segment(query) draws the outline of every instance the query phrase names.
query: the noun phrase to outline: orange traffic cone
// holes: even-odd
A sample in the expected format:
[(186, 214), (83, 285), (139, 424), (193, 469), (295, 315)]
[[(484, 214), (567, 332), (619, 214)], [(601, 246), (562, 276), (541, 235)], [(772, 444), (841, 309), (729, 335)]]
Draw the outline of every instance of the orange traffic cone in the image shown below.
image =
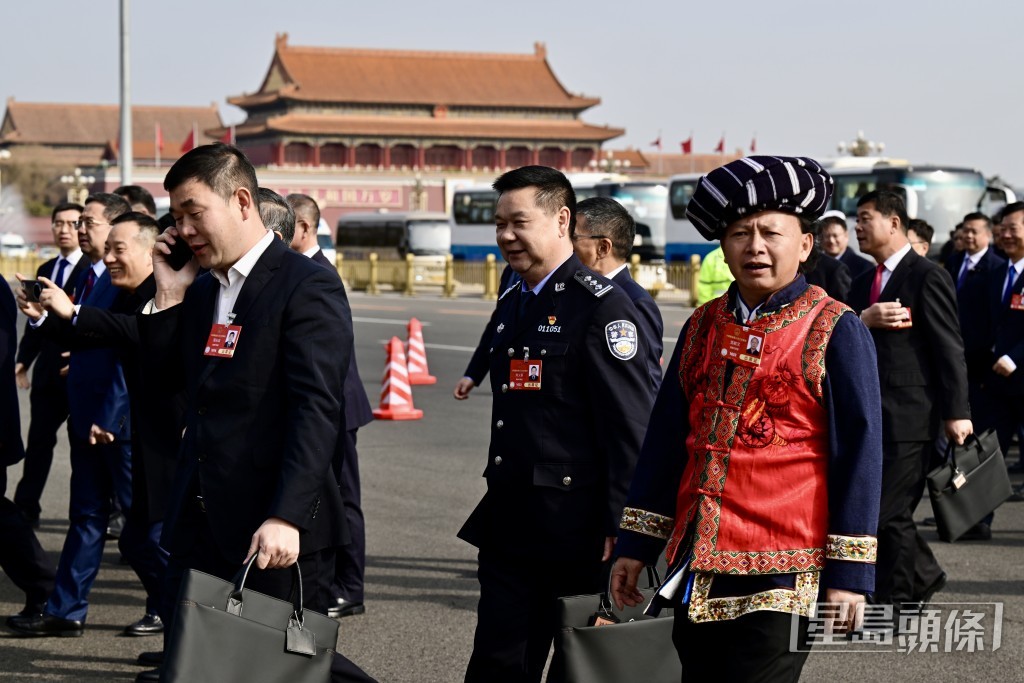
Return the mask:
[(429, 374), (421, 323), (414, 317), (408, 322), (408, 361), (409, 383), (413, 385), (431, 385), (436, 383), (437, 379)]
[(378, 409), (373, 410), (374, 417), (378, 419), (403, 420), (422, 419), (423, 411), (414, 408), (411, 389), (408, 379), (408, 372), (402, 341), (398, 338), (393, 336), (387, 346), (387, 361), (382, 382), (380, 405)]

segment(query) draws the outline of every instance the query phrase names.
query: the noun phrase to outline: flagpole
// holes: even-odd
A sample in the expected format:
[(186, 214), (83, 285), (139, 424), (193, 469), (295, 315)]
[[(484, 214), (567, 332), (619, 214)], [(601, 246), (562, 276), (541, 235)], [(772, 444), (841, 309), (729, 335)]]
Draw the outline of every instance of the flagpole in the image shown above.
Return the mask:
[(120, 0), (120, 128), (120, 161), (121, 185), (132, 185), (133, 148), (132, 117), (130, 98), (129, 32), (130, 28), (129, 5), (129, 0)]
[(161, 143), (160, 138), (161, 137), (160, 132), (159, 122), (156, 121), (154, 131), (155, 153), (155, 168), (159, 168), (161, 159), (160, 160), (161, 152), (160, 147)]

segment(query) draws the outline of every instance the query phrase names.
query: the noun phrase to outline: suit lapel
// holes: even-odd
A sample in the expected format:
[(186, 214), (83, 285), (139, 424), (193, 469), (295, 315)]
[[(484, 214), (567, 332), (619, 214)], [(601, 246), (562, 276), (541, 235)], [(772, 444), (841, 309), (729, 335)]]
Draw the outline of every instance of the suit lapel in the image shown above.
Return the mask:
[(63, 288), (66, 293), (73, 299), (79, 279), (89, 263), (89, 259), (82, 255), (72, 269), (66, 280)]
[(882, 290), (879, 297), (879, 301), (890, 301), (896, 298), (894, 294), (899, 292), (910, 273), (917, 259), (921, 258), (912, 248), (900, 261)]
[[(204, 348), (214, 321), (214, 315), (220, 291), (220, 284), (212, 275), (208, 275), (206, 281), (206, 291), (198, 294), (199, 301), (197, 319), (197, 338), (194, 342), (200, 349)], [(196, 386), (200, 386), (205, 382), (209, 375), (217, 365), (215, 358), (202, 355), (201, 371)]]

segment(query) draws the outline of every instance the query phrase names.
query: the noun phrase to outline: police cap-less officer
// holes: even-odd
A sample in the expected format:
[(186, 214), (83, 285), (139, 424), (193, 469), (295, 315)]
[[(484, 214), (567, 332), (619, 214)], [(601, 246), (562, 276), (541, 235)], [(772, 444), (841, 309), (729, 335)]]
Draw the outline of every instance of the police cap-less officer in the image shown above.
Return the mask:
[[(497, 241), (506, 260), (524, 282), (506, 291), (497, 304), (494, 333), (488, 351), (493, 403), (490, 447), (485, 472), (487, 492), (458, 535), (478, 548), (481, 592), (473, 654), (466, 675), (466, 681), (539, 681), (556, 627), (556, 597), (599, 590), (601, 560), (608, 559), (654, 396), (645, 360), (647, 340), (638, 331), (636, 308), (617, 285), (583, 266), (572, 250), (570, 235), (576, 200), (566, 176), (549, 167), (529, 166), (506, 173), (494, 183), (499, 195), (496, 211)], [(530, 378), (530, 365), (538, 365), (537, 381)]]

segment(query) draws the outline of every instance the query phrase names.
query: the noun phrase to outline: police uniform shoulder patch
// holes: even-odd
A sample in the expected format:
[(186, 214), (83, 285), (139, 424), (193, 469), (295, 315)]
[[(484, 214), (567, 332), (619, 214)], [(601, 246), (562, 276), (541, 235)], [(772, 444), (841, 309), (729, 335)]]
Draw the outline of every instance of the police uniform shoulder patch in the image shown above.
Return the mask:
[(635, 324), (627, 320), (616, 320), (606, 325), (605, 332), (609, 350), (614, 357), (623, 360), (629, 360), (635, 356), (638, 348), (638, 336)]
[(574, 279), (585, 287), (589, 291), (597, 297), (601, 297), (611, 291), (615, 287), (610, 282), (599, 277), (585, 270), (580, 270), (575, 273)]

